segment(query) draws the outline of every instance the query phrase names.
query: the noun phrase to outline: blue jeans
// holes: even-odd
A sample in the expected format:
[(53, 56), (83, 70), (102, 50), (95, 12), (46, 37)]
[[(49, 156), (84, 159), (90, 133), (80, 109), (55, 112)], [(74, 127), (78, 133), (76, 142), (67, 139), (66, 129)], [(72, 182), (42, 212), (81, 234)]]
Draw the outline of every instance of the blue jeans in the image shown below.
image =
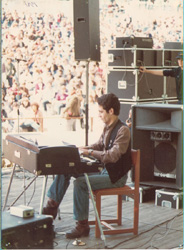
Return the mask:
[[(73, 215), (75, 220), (79, 221), (88, 219), (89, 211), (89, 194), (88, 189), (85, 178), (84, 176), (79, 176), (74, 180), (73, 201)], [(92, 190), (113, 188), (114, 187), (121, 187), (125, 185), (127, 180), (127, 174), (125, 175), (115, 183), (113, 184), (110, 179), (107, 171), (104, 169), (100, 174), (88, 175)], [(57, 175), (47, 193), (48, 197), (54, 200), (59, 203), (61, 202), (63, 198), (70, 183), (70, 180), (71, 176), (69, 175)]]

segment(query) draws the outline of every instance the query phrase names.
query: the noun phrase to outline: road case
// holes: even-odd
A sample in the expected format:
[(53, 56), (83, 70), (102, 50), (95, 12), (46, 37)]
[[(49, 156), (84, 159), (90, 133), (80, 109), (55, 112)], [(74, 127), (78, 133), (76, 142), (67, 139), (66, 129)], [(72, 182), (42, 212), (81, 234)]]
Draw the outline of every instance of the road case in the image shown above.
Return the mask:
[(178, 209), (182, 208), (182, 207), (183, 201), (182, 203), (183, 197), (183, 192), (178, 190), (162, 189), (155, 191), (155, 205), (165, 207), (173, 208)]
[(146, 74), (140, 73), (138, 69), (111, 69), (108, 71), (107, 80), (107, 92), (110, 93), (114, 93), (120, 100), (121, 101), (136, 101), (134, 102), (141, 101), (154, 101), (163, 99), (164, 89), (164, 84), (163, 77), (161, 77), (156, 75)]
[(52, 216), (43, 215), (37, 214), (30, 218), (24, 218), (12, 215), (11, 215), (9, 211), (4, 211), (6, 212), (2, 212), (2, 241), (1, 245), (2, 249), (48, 249), (53, 248), (54, 229), (53, 228), (53, 220)]
[(153, 68), (158, 68), (162, 67), (163, 63), (162, 59), (163, 57), (163, 50), (149, 49), (128, 48), (122, 48), (124, 49), (117, 48), (113, 48), (108, 50), (108, 67), (115, 68), (138, 68), (141, 66)]

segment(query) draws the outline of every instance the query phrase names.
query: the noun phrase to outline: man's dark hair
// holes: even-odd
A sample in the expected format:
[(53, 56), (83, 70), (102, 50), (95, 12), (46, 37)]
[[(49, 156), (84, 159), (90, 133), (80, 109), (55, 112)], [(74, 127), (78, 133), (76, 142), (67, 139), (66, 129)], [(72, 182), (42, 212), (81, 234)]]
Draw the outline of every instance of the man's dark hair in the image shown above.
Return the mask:
[(110, 93), (111, 94), (105, 94), (98, 98), (97, 103), (98, 101), (98, 105), (102, 106), (104, 110), (106, 110), (108, 113), (109, 111), (112, 107), (114, 111), (114, 114), (118, 116), (120, 112), (120, 103), (118, 99), (114, 94)]

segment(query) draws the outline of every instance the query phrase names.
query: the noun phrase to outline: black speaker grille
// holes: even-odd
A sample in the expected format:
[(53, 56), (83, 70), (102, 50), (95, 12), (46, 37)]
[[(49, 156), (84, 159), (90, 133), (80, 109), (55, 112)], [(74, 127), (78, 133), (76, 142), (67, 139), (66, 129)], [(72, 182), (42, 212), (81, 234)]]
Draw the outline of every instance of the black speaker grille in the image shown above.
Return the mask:
[(162, 172), (163, 173), (169, 173), (173, 171), (176, 167), (176, 150), (172, 144), (171, 143), (161, 142), (163, 143), (159, 143), (155, 148), (155, 154), (154, 152), (155, 160), (155, 164), (158, 170)]

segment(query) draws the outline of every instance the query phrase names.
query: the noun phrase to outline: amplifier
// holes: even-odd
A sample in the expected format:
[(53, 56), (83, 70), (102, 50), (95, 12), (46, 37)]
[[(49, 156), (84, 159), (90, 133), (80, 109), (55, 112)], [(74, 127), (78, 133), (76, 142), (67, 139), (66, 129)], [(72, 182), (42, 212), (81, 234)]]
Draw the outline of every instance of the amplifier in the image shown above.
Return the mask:
[(165, 42), (164, 45), (164, 49), (178, 49), (182, 50), (182, 43), (180, 42)]
[(129, 69), (111, 69), (113, 70), (109, 70), (109, 72), (107, 76), (107, 89), (108, 93), (114, 93), (120, 100), (121, 101), (136, 101), (134, 102), (141, 101), (156, 101), (163, 100), (163, 95), (164, 91), (163, 86), (163, 77), (157, 76), (158, 75), (144, 74), (140, 73), (138, 69), (131, 70)]
[(42, 215), (34, 215), (34, 217), (28, 218), (22, 218), (12, 215), (11, 215), (9, 211), (5, 211), (7, 212), (2, 212), (2, 244), (1, 242), (2, 249), (46, 249), (53, 248), (54, 231), (53, 228), (53, 220), (52, 216)]
[(164, 96), (166, 100), (173, 99), (171, 100), (176, 99), (177, 99), (176, 84), (176, 82), (174, 77), (164, 77)]
[(162, 58), (163, 50), (146, 49), (132, 48), (116, 48), (114, 49), (109, 49), (108, 52), (108, 67), (119, 68), (137, 68), (141, 66), (149, 67), (154, 68), (158, 68), (162, 67)]
[(123, 48), (127, 47), (126, 48), (130, 47), (145, 48), (152, 48), (153, 46), (153, 39), (148, 37), (137, 37), (132, 36), (128, 37), (117, 37), (116, 40), (116, 48)]
[(180, 49), (171, 49), (173, 50), (169, 49), (171, 50), (167, 49), (164, 49), (163, 52), (163, 67), (169, 68), (178, 67), (178, 65), (177, 58), (176, 58), (179, 53), (183, 51)]

